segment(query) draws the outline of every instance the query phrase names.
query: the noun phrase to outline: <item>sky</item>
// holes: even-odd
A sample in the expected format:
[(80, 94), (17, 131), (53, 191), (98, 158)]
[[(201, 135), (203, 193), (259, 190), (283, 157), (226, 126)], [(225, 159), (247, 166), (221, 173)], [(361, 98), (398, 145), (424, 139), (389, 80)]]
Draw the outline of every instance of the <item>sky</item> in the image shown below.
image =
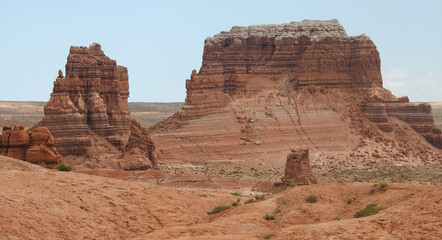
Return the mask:
[(413, 102), (434, 101), (442, 102), (442, 1), (435, 0), (407, 1), (376, 1), (299, 1), (221, 0), (132, 1), (90, 0), (40, 1), (0, 0), (0, 101), (48, 101), (59, 69), (64, 70), (70, 46), (88, 46), (94, 42), (100, 43), (105, 54), (119, 64), (128, 68), (130, 95), (129, 102), (183, 102), (186, 96), (185, 83), (193, 69), (199, 69), (201, 65), (204, 39), (223, 31), (228, 31), (233, 26), (288, 23), (305, 19), (323, 20), (338, 19), (349, 35), (367, 34), (375, 44), (380, 54), (384, 86), (398, 96), (408, 95)]

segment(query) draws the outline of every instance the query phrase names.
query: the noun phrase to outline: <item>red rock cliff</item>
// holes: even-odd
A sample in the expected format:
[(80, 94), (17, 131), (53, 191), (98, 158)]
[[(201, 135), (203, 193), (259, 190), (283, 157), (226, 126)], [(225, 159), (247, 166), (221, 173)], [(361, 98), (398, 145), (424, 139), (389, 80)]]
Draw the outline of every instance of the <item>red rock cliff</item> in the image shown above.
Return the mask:
[[(53, 92), (50, 99), (44, 109), (44, 117), (40, 124), (50, 129), (55, 138), (55, 144), (63, 156), (71, 156), (75, 163), (91, 167), (105, 167), (129, 169), (146, 169), (156, 165), (154, 146), (147, 133), (135, 120), (131, 119), (127, 102), (129, 91), (127, 67), (116, 65), (116, 61), (111, 59), (104, 54), (99, 44), (95, 43), (88, 47), (71, 47), (66, 66), (66, 74), (65, 78), (60, 70), (54, 85)], [(135, 143), (129, 140), (135, 137), (141, 140)], [(111, 159), (107, 154), (112, 154)]]
[[(427, 143), (414, 129), (420, 133), (437, 147), (440, 136), (431, 121), (427, 109), (423, 115), (410, 106), (411, 113), (395, 113), (396, 107), (404, 103), (382, 87), (379, 54), (373, 42), (366, 35), (348, 36), (337, 20), (323, 21), (305, 21), (286, 24), (234, 27), (228, 32), (223, 32), (205, 40), (202, 66), (198, 72), (194, 69), (190, 79), (186, 80), (187, 96), (182, 111), (152, 128), (154, 139), (162, 153), (162, 159), (191, 161), (195, 158), (207, 160), (246, 161), (252, 160), (265, 162), (269, 166), (283, 166), (284, 152), (293, 146), (311, 149), (312, 163), (322, 166), (343, 165), (368, 165), (382, 160), (386, 162), (407, 162), (440, 161), (440, 152)], [(386, 132), (378, 130), (369, 113), (370, 104), (385, 103), (392, 106), (381, 110), (386, 114), (376, 120), (384, 124), (376, 124)], [(409, 123), (423, 123), (418, 126), (408, 125), (397, 118)], [(399, 138), (408, 138), (407, 143), (398, 143)]]
[(254, 94), (267, 87), (269, 83), (261, 84), (256, 78), (265, 78), (272, 83), (282, 76), (291, 85), (301, 87), (313, 85), (331, 87), (353, 88), (358, 87), (382, 87), (379, 53), (371, 40), (365, 36), (351, 37), (347, 36), (343, 27), (335, 20), (330, 21), (307, 21), (276, 25), (261, 25), (246, 27), (233, 27), (230, 32), (223, 32), (205, 40), (202, 67), (198, 73), (193, 72), (190, 80), (186, 81), (187, 94), (185, 111), (194, 110), (190, 115), (200, 115), (198, 109), (204, 108), (207, 114), (215, 110), (211, 109), (222, 106), (230, 102), (231, 98), (244, 94)]

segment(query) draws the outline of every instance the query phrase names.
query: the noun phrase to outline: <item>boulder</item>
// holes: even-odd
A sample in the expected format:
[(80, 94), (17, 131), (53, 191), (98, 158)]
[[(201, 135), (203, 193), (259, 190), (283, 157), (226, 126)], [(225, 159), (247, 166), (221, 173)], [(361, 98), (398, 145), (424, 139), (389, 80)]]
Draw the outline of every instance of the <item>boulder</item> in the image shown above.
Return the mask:
[(28, 133), (24, 130), (24, 126), (18, 125), (14, 125), (11, 131), (10, 132), (8, 144), (8, 148), (6, 156), (18, 159), (25, 159), (26, 151), (27, 148), (30, 142), (30, 137)]
[(48, 128), (44, 127), (38, 127), (33, 130), (25, 131), (24, 126), (16, 125), (13, 127), (7, 125), (3, 127), (2, 138), (0, 149), (1, 155), (23, 160), (33, 163), (38, 163), (47, 166), (54, 166), (63, 161), (62, 157), (58, 152), (54, 144), (54, 139)]

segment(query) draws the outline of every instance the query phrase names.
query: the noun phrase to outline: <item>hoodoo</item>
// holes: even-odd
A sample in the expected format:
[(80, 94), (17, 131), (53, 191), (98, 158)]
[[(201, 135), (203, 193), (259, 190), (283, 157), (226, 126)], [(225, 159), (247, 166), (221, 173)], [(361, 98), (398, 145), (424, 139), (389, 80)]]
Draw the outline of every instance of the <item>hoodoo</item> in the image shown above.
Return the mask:
[(127, 68), (116, 64), (116, 61), (111, 59), (104, 54), (99, 44), (94, 43), (88, 47), (71, 47), (67, 61), (65, 75), (60, 70), (56, 79), (51, 97), (44, 109), (44, 117), (39, 124), (50, 129), (55, 139), (55, 146), (64, 157), (76, 164), (92, 167), (107, 167), (117, 169), (137, 170), (150, 168), (156, 166), (155, 147), (146, 130), (135, 120), (130, 117), (127, 100), (129, 96), (129, 89)]
[(282, 180), (285, 185), (303, 185), (316, 184), (317, 182), (310, 165), (309, 158), (309, 149), (291, 149), (291, 153), (288, 154), (287, 159), (284, 177), (283, 176)]
[(287, 24), (259, 25), (244, 27), (234, 27), (229, 31), (220, 33), (205, 40), (202, 65), (199, 71), (194, 70), (186, 82), (187, 94), (185, 104), (180, 112), (151, 128), (153, 132), (152, 137), (161, 153), (160, 158), (179, 161), (206, 160), (247, 161), (264, 162), (283, 167), (285, 150), (293, 146), (310, 149), (312, 164), (326, 167), (333, 166), (366, 166), (377, 164), (441, 162), (441, 131), (434, 124), (430, 105), (409, 103), (406, 97), (398, 98), (383, 88), (379, 54), (374, 44), (367, 35), (349, 36), (337, 20), (321, 21), (304, 20)]

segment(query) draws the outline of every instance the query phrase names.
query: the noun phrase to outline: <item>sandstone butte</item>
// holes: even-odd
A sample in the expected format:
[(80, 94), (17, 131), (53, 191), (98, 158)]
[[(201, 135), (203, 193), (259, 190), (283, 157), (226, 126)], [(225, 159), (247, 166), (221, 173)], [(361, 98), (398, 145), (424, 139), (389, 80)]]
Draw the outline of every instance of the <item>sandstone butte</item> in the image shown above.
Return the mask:
[(44, 107), (44, 118), (36, 125), (47, 127), (52, 133), (55, 139), (55, 145), (60, 153), (68, 163), (89, 168), (106, 168), (130, 170), (144, 170), (157, 166), (155, 148), (146, 129), (142, 127), (138, 122), (130, 117), (127, 100), (129, 96), (128, 74), (126, 67), (118, 66), (115, 61), (106, 56), (101, 49), (101, 44), (94, 43), (88, 47), (71, 47), (65, 69), (66, 77), (60, 70), (54, 85), (50, 99)]
[(160, 160), (173, 162), (210, 161), (231, 161), (254, 164), (258, 163), (266, 168), (270, 166), (283, 168), (285, 157), (292, 147), (309, 148), (312, 165), (326, 168), (375, 166), (397, 164), (441, 164), (441, 130), (435, 126), (429, 104), (410, 103), (407, 97), (398, 98), (383, 86), (379, 53), (374, 43), (366, 35), (348, 36), (343, 27), (337, 20), (321, 21), (304, 20), (287, 24), (261, 25), (242, 27), (235, 26), (229, 31), (224, 31), (205, 40), (201, 67), (199, 71), (193, 70), (190, 79), (186, 80), (187, 97), (181, 111), (149, 129), (157, 148)]

